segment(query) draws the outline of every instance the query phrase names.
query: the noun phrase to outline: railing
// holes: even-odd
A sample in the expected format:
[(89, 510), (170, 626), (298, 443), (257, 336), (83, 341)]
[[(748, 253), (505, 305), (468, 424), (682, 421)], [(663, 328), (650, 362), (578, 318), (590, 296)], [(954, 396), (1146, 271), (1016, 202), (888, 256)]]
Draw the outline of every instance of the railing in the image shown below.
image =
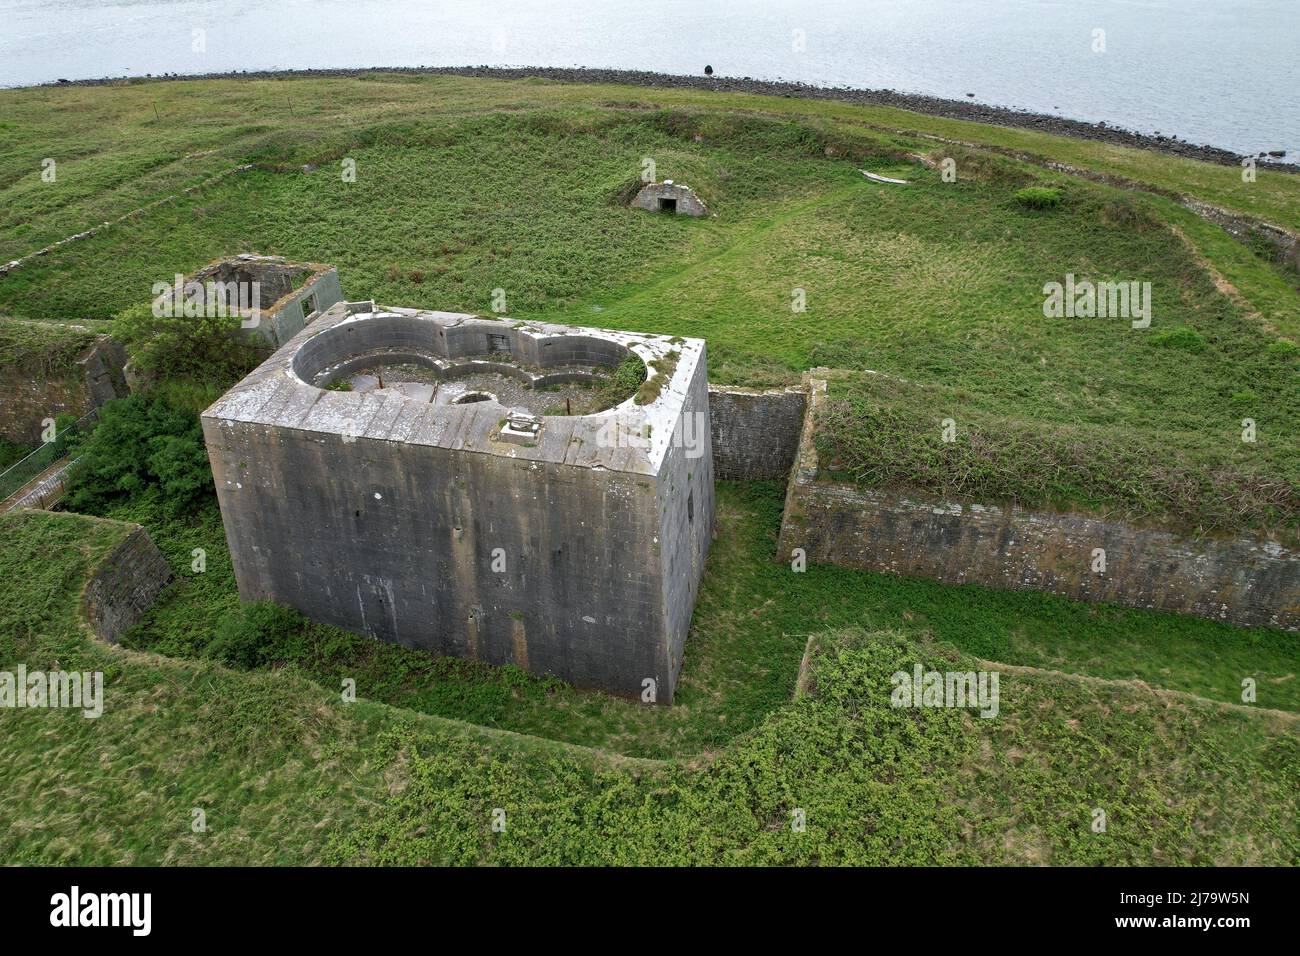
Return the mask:
[(28, 455), (0, 473), (0, 502), (5, 501), (56, 463), (68, 456), (78, 437), (90, 431), (98, 420), (99, 412), (97, 407), (75, 422), (57, 430), (55, 440), (45, 443)]

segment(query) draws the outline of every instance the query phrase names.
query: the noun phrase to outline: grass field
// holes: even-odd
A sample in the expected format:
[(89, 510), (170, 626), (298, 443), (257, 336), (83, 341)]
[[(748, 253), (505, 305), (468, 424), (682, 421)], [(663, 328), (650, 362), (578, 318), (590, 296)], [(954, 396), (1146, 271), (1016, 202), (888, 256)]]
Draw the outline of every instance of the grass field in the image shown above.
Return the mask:
[[(7, 784), (0, 796), (0, 858), (18, 863), (655, 863), (1103, 863), (1293, 863), (1300, 848), (1295, 824), (1299, 738), (1293, 714), (1224, 705), (1130, 681), (1102, 680), (988, 664), (931, 639), (922, 631), (830, 630), (815, 637), (799, 697), (781, 701), (718, 753), (682, 762), (635, 761), (531, 737), (491, 731), (361, 699), (351, 705), (291, 667), (255, 673), (98, 645), (86, 636), (80, 615), (80, 585), (131, 526), (73, 515), (30, 514), (0, 518), (0, 612), (25, 626), (4, 636), (4, 658), (33, 668), (100, 669), (105, 672), (105, 710), (97, 721), (59, 710), (0, 711)], [(999, 720), (951, 709), (897, 709), (889, 705), (890, 674), (916, 665), (1001, 672)], [(195, 809), (205, 811), (207, 831), (192, 830)], [(505, 832), (491, 830), (497, 809), (505, 811)], [(790, 827), (795, 810), (804, 811), (805, 832)], [(1093, 832), (1097, 809), (1106, 813), (1106, 831)]]
[[(148, 299), (152, 285), (223, 255), (249, 250), (338, 264), (345, 294), (395, 304), (484, 313), (499, 288), (513, 317), (706, 337), (714, 383), (759, 385), (793, 382), (811, 366), (877, 371), (939, 388), (893, 414), (902, 453), (889, 479), (924, 486), (942, 418), (981, 438), (979, 479), (945, 491), (974, 498), (1104, 511), (1210, 532), (1263, 529), (1294, 537), (1300, 532), (1300, 437), (1290, 425), (1300, 414), (1300, 281), (1167, 200), (1103, 187), (988, 154), (840, 121), (836, 104), (809, 104), (800, 120), (745, 111), (640, 108), (587, 88), (374, 79), (339, 82), (340, 103), (355, 100), (353, 122), (312, 128), (305, 116), (281, 122), (276, 98), (251, 107), (253, 92), (291, 94), (304, 112), (322, 88), (310, 82), (212, 87), (228, 96), (191, 130), (195, 149), (228, 134), (218, 151), (226, 163), (260, 161), (265, 168), (231, 177), (25, 266), (0, 281), (0, 309), (34, 317), (103, 318)], [(112, 156), (125, 164), (109, 180), (86, 182), (76, 159), (55, 185), (18, 177), (1, 191), (18, 221), (0, 234), (32, 246), (26, 227), (44, 228), (142, 182), (164, 189), (125, 157), (146, 144), (119, 139), (134, 122), (123, 112), (98, 132), (106, 141), (84, 160), (100, 172)], [(1125, 318), (1045, 318), (1043, 284), (1077, 280), (1151, 283), (1151, 326), (1135, 330)], [(850, 476), (869, 481), (884, 393), (851, 376), (830, 440)], [(691, 183), (716, 214), (702, 222), (641, 214), (620, 204), (649, 157), (658, 176)], [(1016, 190), (1037, 181), (1056, 185), (1064, 199), (1056, 209), (1033, 210), (1016, 203)], [(914, 150), (957, 158), (957, 182), (905, 158)], [(895, 187), (864, 181), (860, 167), (910, 179), (911, 186)], [(407, 112), (413, 91), (424, 91), (432, 109), (417, 118)], [(393, 92), (389, 113), (375, 114), (374, 86)], [(1043, 478), (1022, 479), (1045, 459), (1065, 463)], [(239, 105), (260, 122), (233, 123), (222, 111)], [(355, 183), (340, 176), (341, 157), (356, 162)], [(69, 92), (67, 112), (98, 100)], [(1242, 419), (1255, 421), (1256, 441), (1241, 441)], [(1179, 161), (1150, 156), (1153, 167), (1180, 169)], [(17, 124), (20, 143), (42, 127)], [(1209, 263), (1236, 289), (1222, 292)], [(28, 91), (28, 99), (56, 97), (55, 91)]]
[[(360, 695), (416, 711), (640, 757), (689, 757), (726, 745), (789, 700), (807, 635), (828, 628), (858, 627), (908, 631), (952, 649), (989, 659), (1110, 679), (1135, 680), (1228, 703), (1240, 701), (1242, 678), (1255, 678), (1261, 707), (1300, 712), (1300, 690), (1295, 677), (1300, 658), (1293, 635), (1267, 629), (1246, 630), (1195, 618), (1078, 603), (1048, 595), (946, 585), (817, 565), (798, 575), (773, 559), (784, 491), (776, 483), (719, 484), (720, 521), (687, 645), (683, 672), (672, 708), (655, 708), (573, 688), (519, 671), (428, 655), (359, 637), (328, 626), (307, 624), (275, 642), (264, 667), (291, 666), (330, 689), (354, 678)], [(111, 510), (112, 518), (143, 523), (172, 562), (178, 579), (123, 642), (127, 647), (201, 659), (213, 652), (214, 622), (234, 615), (240, 606), (216, 506), (184, 518), (166, 518), (145, 498)], [(191, 571), (195, 547), (205, 549), (206, 571)]]
[[(1300, 177), (1267, 172), (1245, 185), (1236, 170), (1075, 140), (843, 104), (666, 90), (374, 75), (354, 80), (230, 81), (0, 91), (0, 261), (11, 259), (246, 162), (259, 164), (0, 276), (0, 311), (23, 319), (100, 320), (148, 300), (152, 285), (221, 256), (249, 250), (337, 264), (347, 297), (482, 313), (499, 287), (513, 317), (706, 337), (712, 382), (759, 385), (795, 382), (811, 366), (837, 368), (817, 441), (831, 470), (862, 483), (918, 487), (949, 496), (1103, 512), (1214, 534), (1253, 529), (1291, 541), (1300, 531), (1300, 279), (1163, 196), (1119, 191), (934, 137), (1018, 151), (1136, 180), (1289, 225), (1300, 223)], [(1179, 616), (815, 566), (800, 574), (773, 559), (784, 490), (776, 483), (719, 483), (719, 519), (673, 707), (659, 708), (585, 692), (517, 670), (432, 657), (296, 619), (267, 636), (252, 666), (226, 667), (225, 626), (244, 619), (214, 499), (182, 513), (151, 489), (125, 485), (101, 518), (38, 513), (0, 519), (0, 666), (104, 670), (109, 695), (104, 716), (0, 709), (0, 861), (24, 863), (1279, 863), (1299, 860), (1300, 654), (1294, 635)], [(125, 521), (145, 525), (177, 577), (118, 649), (88, 639), (78, 600), (87, 576), (126, 531)], [(889, 675), (914, 665), (999, 671), (1002, 716), (890, 707)], [(1153, 323), (1043, 317), (1043, 284), (1066, 277), (1151, 282)], [(700, 222), (640, 213), (622, 205), (649, 156), (658, 175), (695, 186), (715, 215)], [(82, 333), (0, 322), (0, 363), (60, 360)], [(157, 388), (172, 403), (197, 410), (229, 383), (190, 377)], [(1030, 184), (1059, 189), (1060, 206), (1030, 210), (1015, 195)], [(957, 183), (907, 156), (956, 157)], [(911, 181), (900, 188), (865, 181), (862, 168)], [(940, 421), (952, 417), (962, 441), (940, 445)], [(1258, 703), (1241, 706), (1244, 679), (1258, 682)], [(45, 156), (57, 159), (57, 182), (40, 181)], [(339, 699), (343, 679), (357, 681), (358, 703)], [(210, 832), (190, 830), (193, 810), (206, 810)], [(1240, 441), (1243, 418), (1257, 421), (1258, 441)], [(356, 182), (339, 177), (342, 159), (356, 161)]]
[[(229, 168), (245, 158), (291, 158), (306, 162), (379, 126), (504, 110), (577, 109), (617, 105), (759, 114), (817, 122), (904, 139), (896, 130), (946, 138), (1019, 151), (1184, 193), (1284, 225), (1300, 224), (1300, 178), (1263, 170), (1255, 183), (1243, 183), (1238, 169), (1083, 140), (925, 116), (891, 108), (746, 95), (599, 85), (568, 85), (540, 80), (513, 81), (372, 74), (352, 80), (299, 78), (275, 81), (125, 82), (109, 89), (80, 87), (0, 91), (5, 136), (0, 151), (0, 181), (5, 199), (0, 227), (0, 260), (20, 255)], [(41, 191), (41, 161), (49, 156), (59, 162), (65, 188)]]

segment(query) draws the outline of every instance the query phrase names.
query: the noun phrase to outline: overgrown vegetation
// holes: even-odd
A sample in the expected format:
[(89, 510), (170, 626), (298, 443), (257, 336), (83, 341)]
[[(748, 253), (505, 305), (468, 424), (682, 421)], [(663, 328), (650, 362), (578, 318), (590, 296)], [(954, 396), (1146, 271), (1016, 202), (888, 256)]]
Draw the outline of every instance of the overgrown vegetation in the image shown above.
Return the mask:
[(97, 323), (88, 325), (63, 322), (24, 321), (0, 316), (0, 371), (7, 370), (50, 378), (55, 378), (68, 374), (75, 361), (93, 345), (97, 336), (102, 330)]
[[(927, 635), (939, 643), (985, 658), (1106, 678), (1133, 679), (1230, 703), (1239, 700), (1244, 673), (1259, 681), (1261, 707), (1300, 711), (1300, 690), (1292, 676), (1299, 662), (1293, 635), (1265, 629), (1245, 630), (1197, 618), (1082, 604), (1034, 592), (1001, 592), (816, 565), (799, 574), (773, 559), (784, 491), (777, 483), (719, 484), (719, 521), (687, 645), (675, 702), (669, 709), (575, 690), (555, 680), (379, 642), (281, 612), (240, 607), (220, 517), (214, 502), (180, 518), (163, 514), (156, 498), (146, 494), (111, 509), (112, 518), (144, 524), (171, 563), (177, 578), (124, 643), (129, 647), (199, 660), (218, 658), (239, 667), (291, 668), (331, 690), (350, 677), (363, 697), (415, 711), (646, 758), (688, 757), (726, 745), (789, 700), (807, 633), (827, 628), (862, 626)], [(202, 573), (192, 567), (196, 547), (207, 555)]]
[[(1289, 439), (1271, 433), (1243, 443), (1238, 417), (1268, 406), (1259, 393), (1269, 376), (1253, 378), (1254, 388), (1233, 394), (1239, 412), (1210, 434), (1172, 429), (1167, 416), (1155, 427), (1119, 430), (1080, 422), (1043, 422), (1014, 413), (986, 412), (962, 389), (918, 385), (881, 375), (845, 373), (834, 376), (819, 422), (818, 448), (826, 473), (878, 487), (920, 489), (942, 496), (989, 503), (1047, 504), (1064, 509), (1170, 521), (1200, 534), (1249, 528), (1270, 529), (1293, 538), (1300, 533), (1300, 462)], [(1152, 348), (1186, 347), (1186, 334), (1152, 342)], [(1276, 362), (1279, 398), (1289, 357)], [(1257, 365), (1267, 367), (1269, 356), (1254, 356)], [(945, 421), (951, 422), (951, 442), (945, 439)]]
[[(176, 661), (107, 647), (89, 638), (83, 621), (82, 590), (89, 576), (134, 526), (85, 516), (30, 511), (0, 517), (0, 668), (102, 672), (104, 676), (103, 715), (87, 720), (78, 710), (0, 708), (0, 760), (6, 785), (0, 789), (0, 859), (11, 865), (298, 864), (320, 862), (329, 828), (354, 826), (389, 790), (383, 771), (393, 760), (380, 746), (382, 723), (401, 723), (366, 702), (345, 710), (332, 695), (290, 673), (235, 673), (213, 663)], [(204, 835), (191, 832), (192, 808), (204, 808), (210, 828)]]
[(634, 398), (636, 403), (642, 405), (651, 403), (660, 395), (665, 384), (671, 381), (680, 357), (680, 352), (677, 348), (666, 353), (662, 358), (651, 360), (648, 364), (646, 378), (636, 390)]
[(1021, 205), (1031, 209), (1042, 210), (1053, 209), (1061, 205), (1062, 196), (1060, 190), (1052, 187), (1027, 187), (1017, 191), (1014, 195), (1015, 201)]
[[(330, 862), (490, 864), (780, 864), (909, 865), (946, 863), (1096, 865), (1285, 861), (1300, 847), (1294, 825), (1297, 739), (1293, 718), (1235, 712), (1132, 685), (1098, 684), (1063, 675), (1002, 672), (999, 718), (987, 721), (968, 711), (941, 708), (897, 709), (889, 701), (892, 674), (914, 667), (969, 671), (995, 666), (916, 643), (897, 633), (848, 630), (815, 639), (807, 692), (713, 759), (690, 768), (674, 766), (657, 771), (594, 766), (522, 749), (483, 757), (480, 746), (406, 733), (408, 785), (354, 831), (335, 832), (328, 856)], [(486, 823), (493, 807), (505, 808), (510, 824), (504, 834), (491, 834)], [(1107, 808), (1106, 833), (1092, 833), (1093, 810)], [(799, 810), (806, 829), (791, 826)], [(1251, 778), (1249, 793), (1237, 784)]]
[(122, 342), (143, 373), (155, 380), (177, 382), (219, 383), (227, 388), (253, 368), (266, 352), (253, 346), (238, 337), (241, 320), (237, 314), (221, 316), (187, 316), (182, 309), (168, 310), (157, 316), (151, 303), (141, 303), (125, 308), (116, 314), (112, 327), (113, 336)]
[(70, 474), (67, 508), (92, 514), (103, 514), (113, 503), (143, 493), (156, 493), (167, 514), (184, 514), (212, 494), (212, 477), (198, 418), (187, 412), (172, 407), (162, 400), (135, 395), (106, 403), (101, 409), (99, 423), (78, 446), (79, 457)]
[[(0, 92), (11, 136), (0, 158), (0, 260), (15, 257), (242, 161), (258, 167), (0, 277), (0, 308), (89, 320), (108, 314), (152, 383), (148, 396), (111, 404), (83, 451), (70, 506), (146, 525), (177, 577), (118, 650), (87, 641), (79, 620), (81, 586), (126, 526), (67, 514), (0, 517), (0, 664), (104, 670), (110, 698), (99, 722), (60, 712), (0, 712), (0, 859), (32, 863), (1290, 863), (1300, 854), (1296, 831), (1298, 662), (1294, 635), (1184, 617), (822, 567), (797, 574), (772, 559), (783, 494), (775, 484), (720, 485), (719, 520), (674, 707), (646, 707), (525, 673), (374, 642), (267, 604), (240, 605), (195, 414), (256, 361), (230, 335), (233, 320), (157, 319), (142, 302), (154, 282), (247, 249), (339, 265), (345, 292), (391, 304), (480, 312), (505, 287), (515, 318), (706, 337), (713, 382), (787, 384), (812, 364), (838, 367), (819, 442), (824, 464), (848, 478), (963, 497), (1105, 511), (1219, 531), (1261, 527), (1291, 533), (1297, 528), (1300, 294), (1273, 264), (1163, 197), (1138, 196), (1070, 179), (983, 150), (935, 145), (924, 133), (1018, 149), (1187, 192), (1284, 223), (1300, 221), (1300, 182), (1266, 170), (1247, 188), (1236, 171), (1113, 147), (865, 107), (680, 91), (373, 76), (358, 80), (291, 80), (298, 113), (284, 110), (284, 83), (224, 82)], [(888, 707), (889, 674), (914, 665), (1003, 670), (1001, 718)], [(1043, 319), (1042, 285), (1065, 277), (1152, 282), (1154, 323)], [(663, 176), (691, 183), (718, 215), (702, 223), (640, 213), (622, 204), (647, 154)], [(59, 325), (21, 332), (14, 348), (64, 361), (83, 333)], [(605, 385), (610, 404), (653, 390), (666, 371), (626, 361)], [(906, 158), (920, 152), (957, 160), (955, 184)], [(1059, 194), (1049, 216), (1019, 210), (1021, 194)], [(60, 159), (57, 189), (31, 174), (49, 154)], [(864, 182), (860, 167), (911, 181), (906, 190)], [(815, 634), (802, 696), (790, 700), (809, 633)], [(1244, 675), (1259, 682), (1258, 710), (1238, 705)], [(210, 833), (189, 831), (194, 806), (207, 807)], [(331, 164), (356, 159), (357, 182), (343, 183)], [(507, 833), (488, 831), (491, 808), (508, 809)], [(1108, 833), (1090, 831), (1094, 807), (1108, 808)], [(1219, 289), (1197, 254), (1221, 269), (1231, 289)], [(358, 703), (340, 700), (343, 679), (356, 680)], [(1258, 423), (1256, 442), (1239, 440), (1243, 418)], [(942, 419), (955, 419), (958, 441), (942, 443)], [(790, 830), (792, 809), (806, 811), (807, 833)]]
[(592, 396), (590, 414), (615, 407), (634, 395), (646, 378), (647, 372), (644, 362), (635, 354), (629, 354), (614, 370), (612, 374), (600, 380)]
[[(389, 303), (482, 313), (496, 287), (510, 290), (510, 314), (522, 319), (706, 337), (711, 381), (721, 384), (790, 384), (812, 365), (874, 370), (960, 393), (963, 413), (988, 424), (1012, 420), (1027, 459), (1034, 444), (1058, 445), (1062, 431), (1083, 426), (1101, 448), (1147, 436), (1162, 458), (1223, 471), (1212, 485), (1241, 486), (1204, 525), (1226, 531), (1286, 523), (1300, 439), (1289, 423), (1300, 415), (1299, 357), (1277, 350), (1300, 331), (1300, 294), (1242, 245), (1223, 250), (1242, 295), (1259, 296), (1263, 319), (1219, 290), (1184, 240), (1163, 224), (1173, 204), (1053, 174), (1003, 156), (819, 119), (793, 120), (710, 110), (563, 108), (431, 117), (351, 130), (347, 153), (364, 173), (348, 184), (324, 167), (306, 174), (294, 163), (341, 146), (289, 132), (263, 158), (270, 168), (241, 175), (17, 271), (0, 283), (4, 302), (40, 302), (71, 315), (139, 302), (153, 281), (247, 247), (306, 261), (339, 262), (344, 287)], [(158, 388), (175, 405), (198, 411), (251, 364), (224, 353), (231, 340), (187, 319), (172, 326), (133, 306), (119, 323), (167, 372)], [(1151, 283), (1151, 327), (1137, 331), (1122, 319), (1044, 319), (1044, 283), (1078, 280)], [(701, 223), (647, 215), (611, 201), (648, 154), (656, 157), (657, 175), (692, 182), (719, 215)], [(1070, 494), (1125, 513), (1184, 519), (1210, 496), (1201, 487), (1147, 492), (1136, 472)], [(1053, 482), (980, 480), (985, 491), (1036, 508), (1061, 501)], [(1061, 192), (1052, 215), (1024, 214), (1013, 197), (1025, 188)], [(957, 164), (956, 183), (905, 159), (909, 152), (951, 153)], [(862, 167), (912, 180), (906, 191), (862, 181)], [(1256, 421), (1259, 441), (1247, 445), (1238, 438), (1243, 418)], [(652, 400), (658, 376), (649, 370), (639, 400)], [(925, 444), (933, 430), (929, 421), (909, 441)], [(880, 439), (843, 433), (846, 447)], [(565, 172), (538, 178), (537, 164)]]
[[(907, 632), (848, 630), (821, 634), (813, 641), (803, 695), (783, 702), (722, 751), (690, 763), (636, 762), (404, 712), (313, 686), (290, 667), (271, 674), (154, 657), (95, 645), (80, 630), (80, 585), (130, 527), (77, 516), (29, 514), (0, 518), (0, 614), (25, 626), (0, 633), (5, 659), (37, 667), (99, 669), (105, 673), (105, 714), (95, 721), (61, 710), (0, 710), (0, 757), (9, 773), (0, 800), (0, 853), (9, 862), (98, 864), (333, 863), (431, 864), (926, 864), (949, 863), (1105, 864), (1287, 864), (1300, 852), (1295, 820), (1300, 756), (1295, 717), (1158, 692), (1138, 683), (1102, 682), (989, 664)], [(898, 709), (889, 704), (894, 672), (927, 669), (1000, 671), (998, 718), (947, 708)], [(208, 832), (190, 830), (194, 806), (206, 810)], [(507, 831), (491, 832), (491, 810), (507, 811)], [(1107, 809), (1106, 833), (1091, 830), (1096, 807)], [(795, 809), (803, 811), (803, 833), (791, 826)]]
[(31, 447), (13, 442), (0, 435), (0, 471), (4, 470), (34, 450)]

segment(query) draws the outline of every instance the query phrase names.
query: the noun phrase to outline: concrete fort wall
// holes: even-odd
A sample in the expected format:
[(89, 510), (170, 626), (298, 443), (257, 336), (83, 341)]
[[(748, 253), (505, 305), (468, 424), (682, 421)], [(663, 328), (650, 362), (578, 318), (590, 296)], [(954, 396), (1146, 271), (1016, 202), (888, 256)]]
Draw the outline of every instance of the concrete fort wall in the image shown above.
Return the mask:
[[(291, 605), (310, 618), (393, 643), (558, 676), (578, 686), (639, 698), (652, 682), (656, 703), (671, 703), (712, 529), (714, 506), (705, 345), (701, 340), (491, 320), (458, 314), (340, 304), (313, 322), (203, 414), (204, 433), (241, 598)], [(400, 360), (428, 362), (503, 352), (528, 365), (616, 364), (633, 351), (667, 377), (652, 400), (590, 415), (540, 417), (533, 440), (505, 436), (509, 410), (493, 401), (444, 406), (377, 393), (325, 391), (316, 386), (356, 363)]]
[(711, 404), (705, 362), (702, 357), (689, 383), (682, 405), (681, 428), (693, 430), (670, 444), (659, 476), (658, 489), (660, 525), (656, 548), (663, 568), (664, 617), (669, 649), (671, 683), (657, 690), (671, 700), (681, 666), (692, 614), (712, 537), (715, 512), (714, 465), (709, 422)]
[(259, 324), (261, 338), (269, 344), (277, 347), (287, 342), (303, 328), (312, 318), (343, 299), (341, 288), (336, 269), (330, 268), (311, 279), (301, 288), (288, 294), (273, 304), (269, 314)]
[(443, 654), (555, 674), (581, 687), (597, 687), (635, 696), (648, 676), (671, 695), (675, 674), (664, 632), (665, 597), (661, 589), (658, 509), (653, 478), (423, 446), (311, 433), (265, 425), (205, 420), (204, 427), (241, 598), (292, 605), (310, 618), (382, 640)]
[[(778, 560), (789, 561), (795, 548), (803, 548), (808, 561), (925, 577), (952, 584), (973, 583), (1000, 588), (1041, 590), (1075, 599), (1187, 613), (1237, 624), (1300, 630), (1300, 553), (1269, 539), (1250, 536), (1197, 539), (1160, 528), (1138, 527), (1092, 516), (947, 501), (905, 491), (874, 489), (819, 478), (810, 416), (802, 437), (799, 460), (790, 480), (778, 548)], [(1105, 550), (1105, 572), (1094, 571), (1095, 548)], [(813, 388), (813, 407), (825, 393)]]
[[(156, 303), (159, 307), (184, 308), (194, 299), (206, 309), (210, 295), (224, 308), (239, 309), (250, 304), (256, 287), (259, 315), (256, 324), (241, 325), (236, 334), (247, 344), (277, 348), (291, 339), (315, 316), (324, 312), (343, 298), (336, 267), (321, 264), (291, 262), (282, 257), (246, 253), (212, 262), (187, 276), (179, 287), (173, 286), (162, 292)], [(244, 311), (245, 323), (252, 321)]]
[(807, 402), (807, 391), (802, 388), (761, 390), (720, 386), (709, 386), (709, 399), (715, 477), (729, 480), (786, 479), (796, 455)]

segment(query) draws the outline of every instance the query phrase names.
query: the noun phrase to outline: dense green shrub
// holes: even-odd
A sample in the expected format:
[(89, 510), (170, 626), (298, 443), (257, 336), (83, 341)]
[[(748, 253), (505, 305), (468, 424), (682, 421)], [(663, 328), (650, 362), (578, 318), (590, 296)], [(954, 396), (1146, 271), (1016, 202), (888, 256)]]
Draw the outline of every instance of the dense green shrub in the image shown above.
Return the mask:
[(1028, 208), (1041, 210), (1059, 207), (1062, 197), (1059, 189), (1048, 187), (1027, 187), (1016, 192), (1014, 198), (1019, 204)]
[(14, 443), (0, 435), (0, 470), (3, 470), (30, 453), (32, 449), (22, 445)]
[(208, 650), (210, 656), (230, 666), (249, 669), (280, 659), (286, 641), (299, 633), (306, 621), (298, 611), (269, 602), (259, 602), (242, 606), (239, 613), (222, 621)]
[(70, 510), (100, 514), (115, 501), (153, 488), (160, 492), (167, 511), (174, 514), (187, 513), (212, 492), (212, 480), (199, 421), (194, 415), (177, 409), (160, 400), (134, 395), (104, 404), (97, 427), (80, 441), (76, 453), (80, 456), (71, 473), (68, 503)]
[(121, 341), (141, 370), (158, 379), (192, 378), (204, 381), (221, 381), (232, 384), (254, 367), (262, 353), (256, 348), (236, 338), (241, 319), (236, 315), (214, 317), (177, 315), (156, 317), (150, 303), (142, 303), (123, 310), (113, 318), (113, 335)]
[(1185, 326), (1180, 326), (1156, 334), (1152, 338), (1152, 343), (1157, 346), (1180, 349), (1185, 351), (1197, 353), (1204, 351), (1207, 346), (1207, 341), (1204, 336), (1192, 328)]
[(615, 370), (611, 376), (599, 384), (593, 403), (593, 411), (599, 411), (614, 407), (633, 395), (646, 379), (647, 370), (643, 361), (637, 355), (629, 355)]

